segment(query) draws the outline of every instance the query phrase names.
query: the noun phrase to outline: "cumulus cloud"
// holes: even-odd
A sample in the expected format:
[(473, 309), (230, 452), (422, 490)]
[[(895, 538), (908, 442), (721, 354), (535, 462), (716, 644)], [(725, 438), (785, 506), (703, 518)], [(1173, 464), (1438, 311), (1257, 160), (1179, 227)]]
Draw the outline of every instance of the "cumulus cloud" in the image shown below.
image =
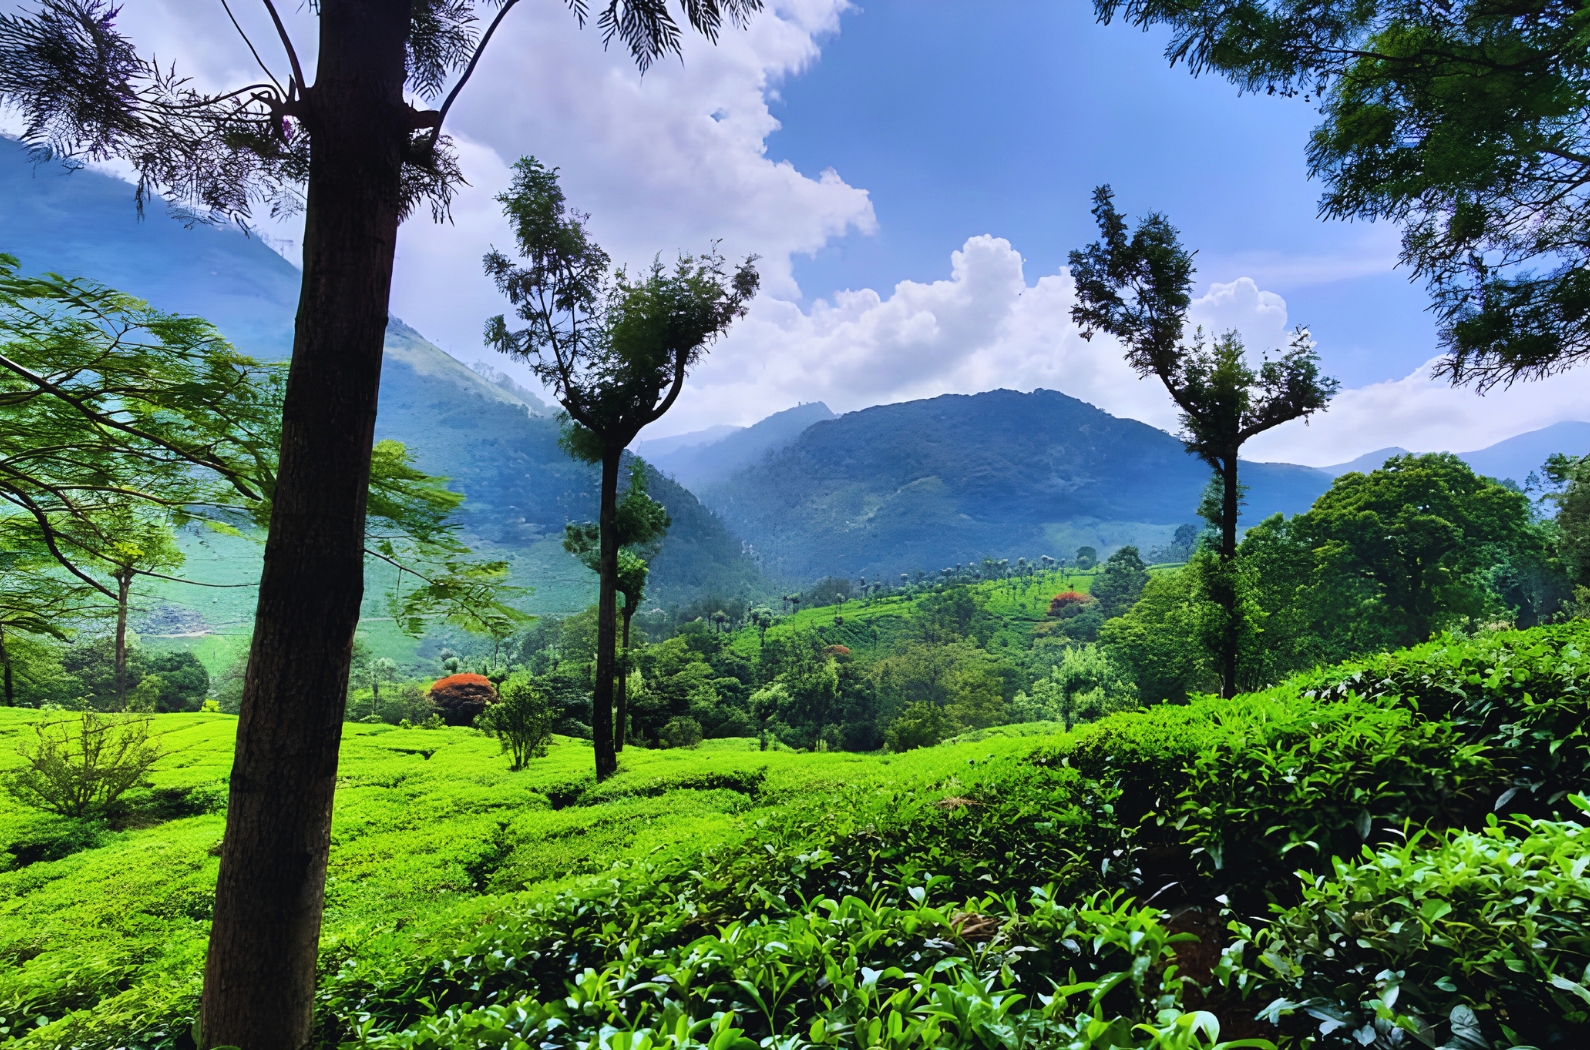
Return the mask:
[[(901, 281), (886, 300), (871, 289), (843, 292), (803, 310), (795, 303), (765, 297), (703, 364), (667, 422), (672, 433), (723, 421), (746, 423), (800, 401), (824, 400), (835, 412), (953, 392), (967, 393), (995, 388), (1060, 390), (1111, 412), (1172, 429), (1176, 424), (1176, 408), (1157, 382), (1140, 380), (1124, 363), (1119, 345), (1105, 335), (1086, 342), (1070, 319), (1075, 286), (1065, 269), (1027, 285), (1021, 256), (1007, 240), (985, 235), (971, 238), (951, 256), (949, 278), (929, 283)], [(1212, 330), (1238, 329), (1255, 350), (1277, 345), (1285, 333), (1286, 309), (1283, 299), (1243, 278), (1228, 284), (1216, 284), (1193, 304), (1192, 317)]]
[(1442, 451), (1466, 452), (1481, 449), (1500, 440), (1559, 422), (1585, 419), (1590, 395), (1590, 370), (1578, 369), (1541, 382), (1520, 384), (1481, 396), (1469, 388), (1455, 388), (1430, 376), (1435, 359), (1405, 377), (1342, 391), (1326, 412), (1306, 425), (1294, 421), (1256, 439), (1245, 448), (1250, 458), (1321, 466), (1348, 461), (1364, 453), (1395, 445), (1417, 452)]
[[(764, 297), (699, 369), (672, 414), (656, 428), (656, 437), (725, 422), (746, 424), (801, 401), (822, 400), (839, 413), (876, 404), (997, 388), (1058, 390), (1112, 412), (1175, 432), (1177, 410), (1156, 380), (1140, 380), (1124, 363), (1119, 345), (1102, 335), (1085, 342), (1069, 318), (1075, 288), (1065, 269), (1027, 284), (1020, 255), (1007, 240), (986, 235), (971, 238), (951, 256), (948, 278), (928, 283), (901, 281), (886, 299), (873, 290), (847, 291), (803, 309), (795, 303)], [(1248, 458), (1328, 466), (1392, 444), (1419, 451), (1468, 451), (1558, 421), (1582, 418), (1590, 392), (1590, 369), (1484, 396), (1431, 379), (1429, 364), (1405, 378), (1343, 391), (1324, 415), (1278, 427), (1245, 446)], [(1287, 337), (1287, 302), (1248, 277), (1212, 285), (1190, 308), (1191, 320), (1217, 332), (1236, 327), (1252, 352), (1281, 346)]]
[[(461, 188), (450, 224), (435, 226), (423, 211), (402, 228), (394, 282), (392, 311), (459, 357), (480, 357), (483, 320), (505, 306), (481, 273), (481, 257), (492, 243), (507, 249), (513, 242), (494, 196), (509, 184), (512, 162), (527, 153), (558, 169), (571, 205), (591, 213), (592, 232), (617, 260), (637, 267), (680, 250), (702, 251), (718, 240), (727, 256), (759, 255), (767, 293), (792, 299), (800, 294), (791, 274), (791, 255), (817, 251), (832, 237), (876, 229), (871, 199), (832, 170), (806, 173), (767, 154), (766, 140), (778, 126), (768, 102), (782, 80), (800, 73), (819, 57), (821, 39), (837, 31), (847, 0), (777, 0), (741, 30), (724, 29), (716, 46), (687, 30), (683, 58), (664, 59), (642, 77), (621, 47), (604, 50), (596, 27), (581, 28), (563, 3), (521, 4), (508, 16), (448, 119), (470, 185)], [(144, 51), (190, 75), (202, 87), (236, 86), (262, 76), (219, 5), (172, 0), (145, 0), (125, 7), (120, 20)], [(287, 66), (268, 18), (259, 5), (233, 5), (254, 43), (281, 77)], [(288, 6), (290, 28), (303, 57), (313, 54), (318, 22), (308, 4)], [(264, 233), (289, 253), (301, 240), (301, 222), (265, 225)]]

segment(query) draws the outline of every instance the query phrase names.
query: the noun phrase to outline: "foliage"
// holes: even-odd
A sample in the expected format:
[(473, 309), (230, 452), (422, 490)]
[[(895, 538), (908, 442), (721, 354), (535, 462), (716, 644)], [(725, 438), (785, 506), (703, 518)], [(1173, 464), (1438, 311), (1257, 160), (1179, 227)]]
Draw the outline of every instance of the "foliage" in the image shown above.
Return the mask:
[(696, 720), (687, 716), (679, 716), (672, 719), (659, 730), (659, 741), (664, 748), (693, 748), (699, 745), (703, 738), (702, 727)]
[(1112, 190), (1103, 185), (1095, 191), (1093, 212), (1102, 237), (1088, 248), (1070, 253), (1070, 266), (1077, 283), (1077, 302), (1071, 313), (1085, 340), (1101, 330), (1125, 343), (1128, 364), (1142, 376), (1156, 375), (1180, 410), (1186, 450), (1208, 464), (1219, 480), (1219, 510), (1211, 519), (1220, 532), (1218, 571), (1205, 571), (1206, 588), (1219, 612), (1219, 670), (1224, 696), (1233, 696), (1238, 688), (1238, 651), (1244, 626), (1242, 602), (1231, 561), (1236, 557), (1240, 485), (1238, 473), (1240, 447), (1248, 440), (1280, 424), (1324, 410), (1340, 384), (1320, 375), (1312, 338), (1299, 326), (1285, 352), (1265, 359), (1257, 371), (1247, 364), (1238, 333), (1233, 329), (1207, 344), (1200, 328), (1188, 340), (1185, 333), (1193, 277), (1192, 255), (1180, 246), (1178, 234), (1162, 214), (1149, 214), (1129, 236), (1127, 222), (1114, 207)]
[(1359, 611), (1389, 618), (1400, 644), (1416, 644), (1444, 626), (1481, 619), (1488, 610), (1486, 582), (1479, 574), (1504, 552), (1528, 546), (1533, 539), (1527, 496), (1477, 474), (1455, 455), (1440, 453), (1420, 456), (1396, 456), (1368, 475), (1352, 473), (1341, 476), (1293, 526), (1321, 561), (1321, 570), (1344, 588), (1363, 583), (1372, 589)]
[(116, 525), (139, 508), (160, 510), (181, 519), (199, 509), (235, 505), (260, 495), (252, 467), (268, 450), (276, 408), (265, 366), (237, 353), (208, 322), (161, 313), (138, 300), (90, 282), (53, 276), (22, 277), (16, 257), (0, 255), (0, 446), (9, 467), (0, 486), (9, 513), (33, 524), (37, 541), (79, 582), (114, 601), (116, 592), (93, 576), (94, 561), (125, 538)]
[(1100, 644), (1135, 684), (1144, 702), (1183, 702), (1191, 693), (1213, 687), (1218, 680), (1205, 641), (1209, 633), (1205, 623), (1211, 612), (1195, 596), (1193, 575), (1186, 568), (1151, 577), (1138, 602), (1124, 615), (1105, 624), (1100, 631)]
[(4, 785), (8, 793), (20, 803), (50, 810), (68, 818), (105, 813), (126, 792), (141, 781), (161, 755), (160, 747), (149, 740), (150, 723), (147, 718), (116, 719), (89, 712), (74, 717), (34, 724), (34, 741), (17, 746), (23, 768), (7, 776)]
[(1586, 827), (1580, 823), (1530, 820), (1502, 824), (1494, 820), (1478, 831), (1444, 834), (1416, 831), (1405, 841), (1335, 858), (1330, 872), (1301, 883), (1302, 901), (1261, 924), (1232, 923), (1237, 939), (1226, 954), (1247, 964), (1230, 975), (1252, 983), (1249, 993), (1259, 1003), (1274, 995), (1262, 1012), (1298, 1038), (1316, 1036), (1323, 1045), (1393, 1046), (1404, 1033), (1441, 1046), (1515, 1045), (1525, 1039), (1540, 1045), (1571, 1044), (1590, 1020), (1590, 881), (1586, 877)]
[(475, 720), (475, 726), (498, 738), (503, 750), (511, 753), (511, 770), (522, 770), (530, 759), (546, 756), (557, 715), (540, 685), (527, 674), (522, 672), (509, 677), (498, 689), (498, 701), (485, 709)]
[(1390, 219), (1404, 223), (1402, 261), (1428, 282), (1448, 356), (1441, 369), (1456, 381), (1477, 380), (1481, 387), (1552, 374), (1583, 359), (1590, 348), (1586, 246), (1580, 234), (1590, 213), (1587, 195), (1587, 53), (1582, 9), (1575, 4), (1503, 6), (1473, 1), (1438, 7), (1389, 3), (1264, 3), (1257, 0), (1096, 0), (1095, 9), (1106, 22), (1118, 13), (1134, 25), (1169, 24), (1166, 56), (1198, 72), (1217, 71), (1244, 89), (1317, 97), (1324, 118), (1307, 147), (1311, 174), (1327, 183), (1321, 211), (1332, 218)]
[(1099, 603), (1099, 612), (1106, 619), (1121, 615), (1129, 609), (1140, 596), (1150, 577), (1136, 547), (1124, 546), (1111, 554), (1094, 580), (1091, 590), (1091, 598)]

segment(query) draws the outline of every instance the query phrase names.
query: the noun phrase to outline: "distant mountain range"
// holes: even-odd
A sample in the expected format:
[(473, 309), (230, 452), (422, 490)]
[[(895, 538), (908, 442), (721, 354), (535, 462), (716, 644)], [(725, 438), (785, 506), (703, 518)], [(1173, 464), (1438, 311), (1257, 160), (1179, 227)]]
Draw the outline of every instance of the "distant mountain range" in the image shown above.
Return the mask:
[(637, 443), (632, 450), (690, 489), (697, 490), (724, 480), (737, 471), (754, 463), (770, 452), (788, 445), (813, 423), (836, 418), (824, 403), (814, 401), (769, 416), (749, 427), (716, 426), (703, 431)]
[[(1509, 438), (1480, 450), (1457, 453), (1478, 473), (1523, 485), (1531, 472), (1537, 472), (1550, 456), (1557, 453), (1580, 455), (1590, 452), (1590, 422), (1565, 421)], [(1389, 447), (1366, 454), (1346, 463), (1320, 468), (1333, 477), (1352, 471), (1368, 471), (1378, 468), (1390, 456), (1407, 454), (1407, 450), (1397, 447)]]
[[(665, 603), (711, 594), (762, 593), (830, 574), (881, 576), (996, 557), (1070, 556), (1082, 544), (1108, 551), (1127, 542), (1147, 548), (1167, 541), (1178, 525), (1190, 522), (1209, 474), (1172, 435), (1055, 392), (996, 391), (880, 406), (837, 417), (822, 403), (802, 404), (749, 427), (721, 427), (637, 443), (633, 450), (666, 475), (655, 490), (675, 521), (652, 574), (654, 598)], [(573, 612), (593, 599), (592, 576), (560, 549), (563, 524), (594, 517), (594, 477), (558, 450), (554, 408), (495, 368), (464, 366), (394, 318), (388, 332), (377, 435), (404, 441), (427, 471), (447, 475), (466, 496), (462, 521), (470, 543), (513, 564), (516, 581), (537, 588), (527, 607), (539, 612)], [(15, 143), (0, 141), (0, 251), (20, 256), (25, 273), (49, 270), (94, 279), (147, 299), (162, 309), (206, 316), (243, 351), (277, 360), (289, 354), (299, 272), (260, 241), (225, 227), (186, 228), (153, 206), (142, 222), (135, 216), (130, 185), (102, 174), (30, 166)], [(1246, 521), (1306, 509), (1341, 471), (1379, 467), (1390, 449), (1327, 469), (1245, 462)], [(1521, 481), (1553, 451), (1590, 452), (1590, 423), (1562, 423), (1464, 455), (1480, 472)], [(198, 635), (223, 627), (246, 629), (253, 601), (247, 588), (203, 594), (174, 584), (158, 589), (170, 633)], [(195, 578), (243, 582), (257, 577), (258, 548), (242, 540), (193, 539), (189, 570)], [(374, 625), (384, 613), (374, 587), (365, 614)]]
[[(765, 568), (780, 576), (807, 578), (825, 573), (878, 576), (996, 557), (1070, 556), (1082, 544), (1109, 549), (1129, 542), (1148, 547), (1168, 540), (1178, 525), (1192, 521), (1210, 471), (1187, 454), (1180, 440), (1147, 424), (1119, 418), (1060, 392), (999, 390), (874, 407), (817, 423), (752, 466), (700, 489), (700, 496), (758, 551)], [(1244, 469), (1248, 519), (1306, 508), (1331, 480), (1316, 468), (1250, 462)]]
[[(537, 612), (572, 612), (594, 599), (594, 576), (560, 548), (563, 524), (596, 516), (594, 473), (560, 451), (552, 409), (534, 394), (493, 369), (471, 370), (394, 317), (388, 328), (376, 437), (403, 440), (424, 470), (448, 476), (464, 494), (463, 528), (471, 545), (514, 564), (515, 582), (536, 588), (527, 606)], [(32, 165), (14, 141), (0, 139), (0, 251), (19, 257), (24, 273), (48, 271), (92, 279), (147, 300), (159, 309), (207, 317), (243, 352), (272, 361), (289, 356), (301, 273), (262, 242), (231, 227), (187, 226), (166, 216), (157, 200), (139, 220), (130, 184), (88, 169), (67, 173), (58, 165)], [(666, 602), (689, 599), (704, 589), (732, 592), (768, 588), (736, 538), (685, 489), (664, 479), (654, 491), (675, 520), (651, 576), (653, 598)], [(162, 602), (190, 608), (162, 613), (162, 622), (181, 624), (191, 635), (251, 621), (252, 591), (201, 592), (172, 583), (157, 590)], [(187, 542), (193, 578), (239, 581), (255, 578), (257, 559), (257, 545), (207, 536)], [(384, 614), (378, 586), (371, 586), (365, 612), (374, 624)]]

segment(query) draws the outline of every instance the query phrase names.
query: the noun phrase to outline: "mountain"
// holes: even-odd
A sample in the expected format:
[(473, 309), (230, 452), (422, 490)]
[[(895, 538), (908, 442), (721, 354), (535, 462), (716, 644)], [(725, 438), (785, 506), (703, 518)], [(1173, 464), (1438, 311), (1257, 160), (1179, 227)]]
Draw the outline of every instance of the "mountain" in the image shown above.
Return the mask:
[[(830, 573), (878, 576), (996, 557), (1070, 556), (1082, 544), (1110, 549), (1129, 542), (1145, 547), (1166, 542), (1178, 525), (1192, 521), (1210, 470), (1187, 454), (1180, 440), (1147, 424), (1119, 418), (1060, 392), (999, 390), (874, 407), (810, 425), (786, 446), (728, 478), (697, 491), (753, 547), (769, 572), (800, 579)], [(1305, 509), (1331, 483), (1324, 471), (1287, 464), (1245, 463), (1242, 477), (1248, 488), (1245, 522)]]
[[(836, 418), (824, 403), (815, 402), (803, 404), (767, 417), (750, 427), (733, 428), (731, 432), (697, 441), (685, 442), (686, 435), (637, 443), (634, 451), (686, 487), (695, 490), (720, 482), (766, 455), (787, 446), (812, 424)], [(711, 435), (713, 430), (696, 432), (701, 435)]]
[(745, 427), (726, 424), (719, 424), (700, 430), (671, 436), (640, 441), (631, 446), (631, 450), (653, 462), (660, 457), (688, 447), (700, 446), (714, 442), (726, 436), (745, 430)]
[[(1457, 454), (1479, 474), (1522, 484), (1531, 472), (1536, 472), (1552, 454), (1559, 453), (1578, 456), (1590, 453), (1590, 422), (1565, 421), (1509, 438), (1482, 449)], [(1334, 477), (1351, 471), (1368, 472), (1378, 468), (1391, 456), (1410, 454), (1400, 447), (1389, 447), (1366, 454), (1348, 462), (1319, 469)]]
[(1410, 454), (1407, 450), (1397, 446), (1392, 446), (1364, 454), (1350, 461), (1320, 468), (1319, 469), (1333, 478), (1351, 472), (1367, 473), (1379, 468), (1389, 457)]
[(1522, 485), (1532, 471), (1537, 471), (1552, 454), (1561, 453), (1577, 456), (1590, 453), (1590, 422), (1566, 421), (1504, 440), (1481, 450), (1458, 454), (1479, 473), (1501, 479), (1510, 479)]
[[(564, 522), (596, 517), (594, 471), (571, 461), (558, 447), (555, 414), (543, 401), (494, 369), (471, 370), (394, 317), (386, 337), (377, 437), (403, 440), (424, 470), (450, 477), (452, 486), (466, 495), (462, 516), (464, 538), (483, 553), (511, 561), (516, 583), (535, 587), (525, 606), (535, 612), (572, 612), (594, 600), (594, 576), (560, 548)], [(69, 173), (57, 164), (33, 166), (15, 141), (0, 139), (0, 251), (19, 257), (24, 273), (50, 271), (92, 279), (145, 299), (159, 309), (207, 317), (241, 350), (264, 359), (281, 360), (290, 354), (300, 272), (261, 241), (229, 226), (183, 225), (153, 201), (139, 219), (129, 183), (88, 169)], [(705, 588), (728, 593), (765, 587), (737, 539), (686, 490), (663, 477), (653, 488), (675, 522), (654, 565), (652, 593), (661, 602), (689, 599)], [(252, 593), (247, 587), (194, 594), (197, 589), (169, 583), (152, 590), (154, 622), (177, 628), (163, 633), (202, 636), (210, 630), (243, 631), (251, 624)], [(240, 585), (258, 577), (259, 548), (249, 541), (207, 535), (185, 538), (192, 578)], [(382, 621), (382, 580), (371, 578), (364, 614), (374, 631)]]

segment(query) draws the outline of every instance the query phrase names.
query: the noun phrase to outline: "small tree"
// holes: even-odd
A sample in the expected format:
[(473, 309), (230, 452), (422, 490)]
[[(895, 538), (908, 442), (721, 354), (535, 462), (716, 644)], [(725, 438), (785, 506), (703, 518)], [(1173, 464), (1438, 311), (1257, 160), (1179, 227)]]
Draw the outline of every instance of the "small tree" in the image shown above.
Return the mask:
[(1255, 371), (1246, 362), (1238, 333), (1229, 331), (1209, 345), (1198, 329), (1190, 341), (1184, 338), (1194, 271), (1191, 253), (1181, 247), (1176, 230), (1162, 214), (1150, 213), (1129, 236), (1126, 220), (1115, 210), (1109, 186), (1095, 190), (1093, 212), (1101, 233), (1100, 240), (1068, 257), (1078, 293), (1071, 315), (1086, 340), (1101, 330), (1123, 342), (1128, 363), (1141, 376), (1157, 376), (1180, 410), (1186, 448), (1214, 469), (1220, 484), (1218, 574), (1209, 581), (1209, 593), (1223, 611), (1220, 660), (1223, 696), (1235, 696), (1240, 623), (1239, 598), (1230, 564), (1236, 553), (1239, 508), (1238, 453), (1245, 441), (1280, 424), (1324, 409), (1339, 384), (1319, 374), (1317, 354), (1305, 328), (1298, 327), (1287, 350)]
[(528, 674), (521, 672), (511, 676), (499, 687), (499, 700), (477, 717), (476, 726), (499, 740), (502, 750), (511, 753), (511, 769), (516, 771), (524, 768), (530, 758), (545, 757), (558, 715), (544, 689)]
[(137, 785), (161, 756), (160, 748), (148, 740), (149, 722), (148, 718), (115, 718), (89, 712), (69, 718), (35, 724), (33, 741), (17, 747), (24, 767), (6, 777), (4, 785), (10, 795), (24, 804), (74, 818), (106, 812), (127, 789)]
[(1091, 595), (1099, 604), (1101, 614), (1106, 618), (1117, 616), (1128, 610), (1141, 594), (1148, 580), (1148, 572), (1135, 546), (1123, 546), (1109, 557), (1092, 585)]
[(734, 320), (744, 314), (760, 280), (750, 257), (731, 275), (715, 249), (699, 257), (682, 254), (670, 272), (657, 260), (637, 278), (610, 266), (609, 256), (586, 235), (586, 216), (568, 209), (554, 172), (528, 156), (516, 163), (514, 185), (499, 198), (513, 224), (524, 267), (495, 250), (485, 256), (485, 268), (527, 326), (513, 331), (501, 314), (487, 322), (485, 340), (497, 350), (527, 361), (563, 407), (568, 419), (565, 447), (579, 459), (600, 464), (598, 639), (592, 714), (596, 773), (602, 779), (616, 771), (612, 707), (617, 649), (618, 479), (623, 452), (643, 428), (661, 418), (676, 401), (688, 372)]

